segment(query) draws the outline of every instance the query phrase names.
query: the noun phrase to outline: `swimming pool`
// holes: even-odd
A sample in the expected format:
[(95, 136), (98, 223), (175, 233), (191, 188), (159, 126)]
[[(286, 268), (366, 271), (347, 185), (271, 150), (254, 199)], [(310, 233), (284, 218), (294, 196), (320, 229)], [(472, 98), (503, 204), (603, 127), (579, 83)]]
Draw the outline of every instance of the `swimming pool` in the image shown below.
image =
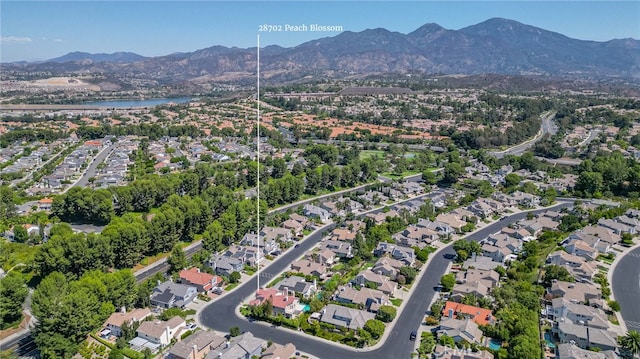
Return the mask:
[(546, 332), (544, 333), (544, 337), (546, 344), (546, 346), (550, 348), (551, 349), (555, 349), (556, 347), (555, 343), (553, 342), (553, 338), (550, 332)]
[(494, 350), (499, 350), (501, 347), (501, 341), (497, 340), (498, 339), (491, 338), (489, 341), (489, 346), (488, 344), (489, 349)]
[(310, 306), (309, 304), (305, 304), (302, 308), (302, 311), (305, 312), (309, 312), (310, 310)]

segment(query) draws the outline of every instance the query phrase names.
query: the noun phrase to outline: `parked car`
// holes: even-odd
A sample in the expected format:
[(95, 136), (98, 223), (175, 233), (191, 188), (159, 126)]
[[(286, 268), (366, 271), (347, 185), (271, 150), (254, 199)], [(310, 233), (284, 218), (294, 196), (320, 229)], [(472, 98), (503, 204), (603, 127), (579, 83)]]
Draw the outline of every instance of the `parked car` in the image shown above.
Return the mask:
[(411, 332), (410, 336), (410, 340), (414, 341), (415, 339), (416, 341), (417, 335), (417, 330), (416, 332), (415, 330)]

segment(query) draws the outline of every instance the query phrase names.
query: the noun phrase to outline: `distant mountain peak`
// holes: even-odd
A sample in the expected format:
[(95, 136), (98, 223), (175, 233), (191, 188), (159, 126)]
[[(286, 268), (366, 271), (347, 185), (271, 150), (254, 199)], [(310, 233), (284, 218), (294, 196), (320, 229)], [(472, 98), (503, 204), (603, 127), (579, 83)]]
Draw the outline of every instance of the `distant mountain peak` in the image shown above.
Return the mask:
[(125, 62), (125, 63), (145, 60), (147, 57), (131, 52), (116, 52), (111, 54), (103, 53), (97, 53), (95, 54), (86, 52), (74, 51), (60, 57), (50, 59), (44, 62), (49, 62), (60, 63), (82, 61), (90, 61), (95, 63), (106, 62)]

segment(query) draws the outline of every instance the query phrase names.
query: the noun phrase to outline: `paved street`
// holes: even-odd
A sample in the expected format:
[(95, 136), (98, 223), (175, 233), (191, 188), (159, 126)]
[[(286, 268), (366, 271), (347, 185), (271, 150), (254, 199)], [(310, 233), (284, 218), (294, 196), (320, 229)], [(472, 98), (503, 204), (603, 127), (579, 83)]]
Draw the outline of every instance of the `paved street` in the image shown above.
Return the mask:
[(633, 330), (640, 331), (640, 247), (639, 247), (624, 255), (620, 260), (614, 270), (611, 285), (614, 297), (621, 307), (621, 314), (628, 330)]
[(106, 158), (113, 150), (117, 144), (113, 144), (103, 149), (92, 161), (89, 165), (86, 170), (76, 183), (71, 186), (67, 187), (63, 193), (69, 189), (73, 187), (87, 187), (90, 178), (96, 176), (97, 172), (97, 166), (103, 162)]
[[(300, 350), (322, 358), (409, 358), (415, 344), (409, 340), (409, 333), (420, 326), (428, 309), (432, 299), (436, 294), (435, 287), (446, 270), (450, 260), (446, 259), (445, 255), (455, 253), (450, 244), (437, 255), (433, 257), (425, 270), (427, 271), (416, 285), (413, 295), (406, 301), (405, 308), (396, 320), (398, 324), (394, 327), (383, 344), (374, 350), (359, 350), (313, 337), (305, 334), (292, 335), (291, 331), (250, 322), (246, 319), (237, 317), (234, 310), (244, 299), (253, 294), (256, 289), (257, 281), (256, 277), (204, 308), (200, 315), (199, 320), (204, 326), (227, 333), (230, 327), (237, 326), (243, 331), (250, 331), (257, 337), (283, 344), (291, 342)], [(322, 238), (319, 232), (302, 242), (300, 246), (278, 258), (265, 272), (275, 274), (287, 268), (292, 261), (298, 258)], [(472, 234), (467, 238), (478, 241), (499, 230), (506, 225), (526, 217), (527, 212), (521, 212), (498, 221)], [(574, 201), (565, 201), (549, 209), (557, 210), (571, 206)], [(533, 213), (538, 213), (545, 210), (538, 210)]]
[(502, 158), (506, 155), (521, 155), (530, 148), (547, 134), (554, 135), (557, 131), (557, 127), (552, 121), (555, 116), (555, 112), (548, 112), (541, 115), (541, 128), (535, 137), (522, 143), (509, 148), (503, 151), (496, 151), (488, 152), (498, 158)]

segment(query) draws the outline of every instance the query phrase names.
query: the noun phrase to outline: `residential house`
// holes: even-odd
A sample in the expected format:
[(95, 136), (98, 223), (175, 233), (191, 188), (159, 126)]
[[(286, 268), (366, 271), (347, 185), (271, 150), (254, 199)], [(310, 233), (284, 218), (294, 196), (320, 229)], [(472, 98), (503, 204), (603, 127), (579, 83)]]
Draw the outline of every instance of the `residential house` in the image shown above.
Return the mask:
[(309, 228), (311, 225), (311, 223), (307, 217), (300, 215), (296, 213), (293, 213), (289, 215), (289, 218), (300, 223), (301, 224), (306, 228)]
[(328, 222), (331, 217), (330, 213), (326, 210), (320, 207), (314, 205), (308, 204), (306, 204), (303, 208), (303, 214), (308, 217), (317, 219), (321, 222), (324, 223)]
[(376, 205), (387, 202), (388, 201), (388, 197), (386, 197), (383, 193), (376, 191), (369, 191), (365, 193), (360, 195), (359, 198), (365, 202), (369, 204), (373, 204)]
[(38, 210), (41, 211), (50, 211), (52, 207), (53, 199), (51, 198), (46, 197), (41, 199), (38, 202)]
[(306, 281), (305, 278), (298, 276), (291, 276), (285, 278), (276, 284), (276, 288), (280, 291), (285, 292), (288, 290), (295, 292), (296, 294), (300, 294), (304, 297), (307, 298), (314, 294), (318, 290), (315, 282), (311, 283)]
[(578, 347), (575, 343), (562, 343), (557, 346), (557, 351), (556, 359), (619, 359), (620, 357), (616, 352), (612, 350), (608, 350), (596, 352)]
[(621, 236), (624, 233), (634, 234), (637, 232), (635, 227), (632, 227), (622, 223), (609, 219), (602, 218), (598, 220), (597, 224), (602, 227), (608, 228), (614, 233)]
[(579, 256), (565, 252), (565, 251), (560, 250), (552, 253), (548, 256), (547, 261), (548, 264), (554, 264), (566, 268), (573, 277), (577, 279), (590, 281), (593, 277), (597, 270), (596, 266), (591, 262), (587, 262), (584, 257)]
[(307, 256), (310, 258), (312, 258), (315, 262), (326, 265), (330, 265), (334, 264), (337, 260), (338, 256), (337, 255), (333, 250), (326, 248)]
[(279, 227), (263, 227), (260, 233), (265, 242), (279, 241), (282, 242), (288, 242), (292, 240), (294, 235), (290, 229)]
[(320, 204), (320, 207), (328, 211), (329, 212), (331, 216), (343, 216), (347, 213), (346, 212), (342, 205), (340, 204), (336, 201), (325, 201)]
[(573, 323), (590, 327), (607, 330), (610, 328), (608, 319), (606, 313), (601, 309), (586, 305), (572, 302), (564, 298), (555, 298), (552, 300), (551, 311), (551, 319), (555, 321), (569, 321)]
[(228, 277), (235, 271), (239, 272), (243, 270), (244, 266), (243, 260), (225, 255), (213, 255), (207, 264), (214, 269), (215, 273), (222, 276)]
[(376, 313), (380, 306), (388, 304), (388, 296), (379, 290), (363, 287), (357, 290), (349, 286), (340, 286), (334, 297), (335, 300), (342, 303), (358, 304), (363, 309)]
[(483, 218), (489, 218), (497, 214), (501, 213), (504, 209), (504, 204), (498, 201), (492, 199), (486, 198), (479, 198), (472, 202), (466, 209), (470, 212), (477, 216)]
[(342, 258), (349, 258), (353, 257), (352, 248), (351, 244), (344, 242), (332, 240), (326, 240), (322, 242), (322, 248), (331, 250), (337, 257)]
[(303, 224), (299, 222), (292, 219), (288, 219), (281, 224), (284, 229), (288, 230), (294, 235), (298, 237), (302, 237), (304, 229), (305, 228)]
[(292, 291), (287, 290), (285, 291), (281, 291), (275, 288), (262, 288), (256, 291), (256, 299), (251, 301), (249, 305), (260, 305), (267, 301), (271, 301), (273, 311), (273, 315), (281, 314), (287, 317), (292, 317), (298, 313), (297, 307), (299, 303), (299, 300)]
[(467, 223), (455, 215), (448, 213), (450, 214), (440, 214), (436, 217), (436, 221), (447, 224), (450, 228), (452, 228), (456, 233), (460, 233), (462, 232), (461, 228), (467, 224)]
[(553, 298), (562, 297), (570, 301), (582, 303), (588, 302), (592, 300), (601, 299), (601, 293), (599, 289), (592, 284), (586, 283), (576, 283), (561, 281), (554, 281), (551, 287), (547, 289), (547, 293)]
[(588, 225), (590, 226), (583, 227), (582, 232), (598, 237), (601, 241), (607, 243), (611, 246), (618, 244), (621, 240), (620, 235), (616, 234), (611, 230), (605, 227)]
[[(223, 256), (236, 259), (240, 261), (243, 265), (256, 266), (258, 262), (264, 258), (260, 254), (261, 249), (257, 247), (245, 246), (230, 246)], [(263, 253), (268, 254), (276, 252), (276, 248), (279, 248), (278, 244), (274, 241), (270, 242), (272, 243), (267, 243), (263, 246), (262, 251)]]
[(492, 270), (503, 264), (500, 262), (493, 261), (493, 258), (480, 255), (479, 257), (474, 253), (472, 253), (471, 258), (467, 259), (462, 265), (463, 269), (467, 269), (472, 268), (483, 270)]
[(394, 296), (397, 284), (384, 275), (380, 275), (375, 273), (370, 270), (364, 270), (358, 274), (351, 282), (357, 285), (362, 287), (366, 287), (367, 283), (370, 282), (375, 284), (378, 290), (382, 291), (385, 295)]
[(291, 263), (291, 270), (302, 274), (306, 276), (308, 275), (312, 275), (322, 279), (324, 278), (327, 272), (327, 268), (324, 264), (311, 261), (307, 259), (302, 259)]
[(419, 220), (416, 226), (430, 229), (436, 232), (442, 238), (446, 238), (450, 235), (456, 233), (456, 230), (449, 225), (443, 222), (437, 220), (435, 221), (431, 221), (427, 219), (419, 219)]
[(540, 204), (540, 198), (537, 196), (532, 194), (519, 191), (517, 191), (510, 194), (513, 199), (518, 205), (531, 208), (536, 206)]
[(584, 349), (589, 348), (596, 347), (602, 350), (616, 350), (617, 346), (617, 334), (604, 329), (591, 328), (587, 326), (573, 323), (568, 321), (558, 321), (552, 330), (557, 333), (561, 343), (574, 343), (579, 347)]
[(296, 348), (292, 343), (288, 343), (285, 345), (281, 345), (276, 343), (272, 343), (262, 354), (261, 359), (284, 359), (295, 358)]
[(477, 323), (471, 319), (463, 319), (463, 320), (451, 318), (446, 318), (441, 321), (437, 329), (437, 336), (446, 335), (454, 339), (456, 343), (463, 341), (470, 343), (481, 344), (481, 340), (483, 336), (482, 332), (479, 328)]
[(332, 233), (331, 240), (335, 241), (339, 241), (352, 242), (355, 240), (356, 236), (357, 233), (348, 229), (340, 228), (335, 228)]
[(567, 252), (583, 258), (587, 260), (591, 261), (596, 259), (598, 254), (598, 250), (590, 246), (586, 241), (574, 238), (569, 240), (569, 242), (564, 246)]
[(489, 243), (494, 246), (500, 248), (507, 248), (513, 253), (518, 253), (522, 248), (522, 242), (515, 238), (511, 237), (506, 234), (502, 233), (497, 233), (489, 235), (485, 242)]
[(363, 328), (367, 321), (375, 318), (375, 314), (366, 311), (344, 307), (334, 304), (328, 304), (323, 310), (322, 316), (320, 320), (325, 323), (332, 324), (337, 326), (355, 330)]
[(267, 341), (254, 337), (251, 332), (246, 332), (236, 337), (231, 337), (228, 342), (216, 349), (209, 351), (205, 358), (208, 359), (246, 359), (257, 358), (261, 356), (263, 349), (267, 347)]
[(386, 212), (369, 213), (364, 217), (372, 219), (376, 225), (379, 225), (385, 223), (387, 218), (391, 218), (400, 216), (398, 212), (394, 210), (390, 210)]
[(186, 326), (185, 320), (179, 316), (175, 316), (167, 321), (162, 321), (158, 320), (152, 321), (142, 321), (137, 330), (137, 337), (158, 345), (164, 346), (168, 345), (180, 330)]
[(404, 263), (398, 260), (389, 257), (383, 256), (375, 263), (371, 270), (373, 272), (377, 274), (386, 276), (395, 281), (397, 275), (399, 271), (404, 265)]
[(489, 244), (485, 244), (481, 246), (482, 255), (490, 258), (494, 261), (499, 263), (503, 263), (507, 260), (515, 259), (516, 257), (513, 251), (508, 247), (499, 247)]
[(450, 319), (462, 317), (471, 319), (479, 325), (483, 325), (492, 324), (495, 320), (492, 314), (491, 310), (474, 306), (459, 303), (451, 301), (447, 301), (444, 308), (442, 313), (444, 318), (448, 318)]
[(197, 288), (198, 292), (204, 293), (209, 292), (216, 288), (220, 287), (222, 285), (223, 279), (219, 276), (209, 274), (205, 272), (201, 272), (199, 268), (193, 267), (189, 269), (184, 269), (180, 271), (179, 276), (181, 283), (194, 286)]
[(392, 244), (387, 242), (379, 242), (376, 248), (373, 252), (375, 256), (380, 257), (387, 255), (388, 254), (389, 256), (395, 247), (396, 246)]
[(399, 246), (395, 246), (391, 252), (391, 257), (400, 261), (407, 266), (412, 266), (415, 262), (415, 250), (412, 248)]
[(140, 322), (151, 315), (151, 310), (148, 308), (138, 308), (133, 310), (128, 313), (124, 307), (119, 311), (114, 313), (108, 318), (104, 324), (105, 328), (109, 330), (112, 335), (119, 337), (122, 335), (122, 326), (125, 322), (131, 324), (135, 322)]
[(196, 286), (175, 283), (171, 281), (167, 281), (157, 285), (153, 290), (150, 296), (150, 305), (165, 308), (171, 308), (173, 307), (182, 308), (193, 301), (196, 297), (198, 292)]
[(435, 231), (431, 229), (424, 227), (420, 227), (416, 225), (409, 225), (406, 229), (399, 233), (392, 236), (398, 242), (402, 242), (403, 239), (406, 239), (410, 241), (414, 241), (416, 243), (423, 242), (427, 244), (430, 244), (439, 239), (440, 235)]
[(211, 350), (215, 350), (223, 347), (226, 342), (226, 338), (218, 335), (211, 331), (198, 331), (185, 339), (174, 344), (169, 351), (169, 359), (203, 359)]
[(469, 283), (457, 284), (452, 289), (449, 299), (456, 302), (462, 302), (462, 300), (465, 296), (472, 295), (478, 298), (486, 297), (489, 295), (490, 289), (485, 283), (477, 282), (467, 282)]
[(356, 232), (364, 232), (366, 228), (366, 223), (362, 221), (358, 220), (351, 220), (345, 222), (345, 227), (351, 231)]
[(469, 269), (465, 271), (459, 271), (456, 275), (456, 282), (461, 284), (464, 283), (471, 283), (478, 282), (483, 284), (489, 288), (496, 288), (499, 284), (500, 278), (500, 274), (493, 270), (487, 270), (477, 269)]
[(544, 230), (556, 230), (560, 224), (558, 222), (554, 221), (547, 217), (542, 216), (529, 220), (525, 220), (518, 222), (518, 226), (527, 230), (531, 235), (536, 236), (540, 234)]

